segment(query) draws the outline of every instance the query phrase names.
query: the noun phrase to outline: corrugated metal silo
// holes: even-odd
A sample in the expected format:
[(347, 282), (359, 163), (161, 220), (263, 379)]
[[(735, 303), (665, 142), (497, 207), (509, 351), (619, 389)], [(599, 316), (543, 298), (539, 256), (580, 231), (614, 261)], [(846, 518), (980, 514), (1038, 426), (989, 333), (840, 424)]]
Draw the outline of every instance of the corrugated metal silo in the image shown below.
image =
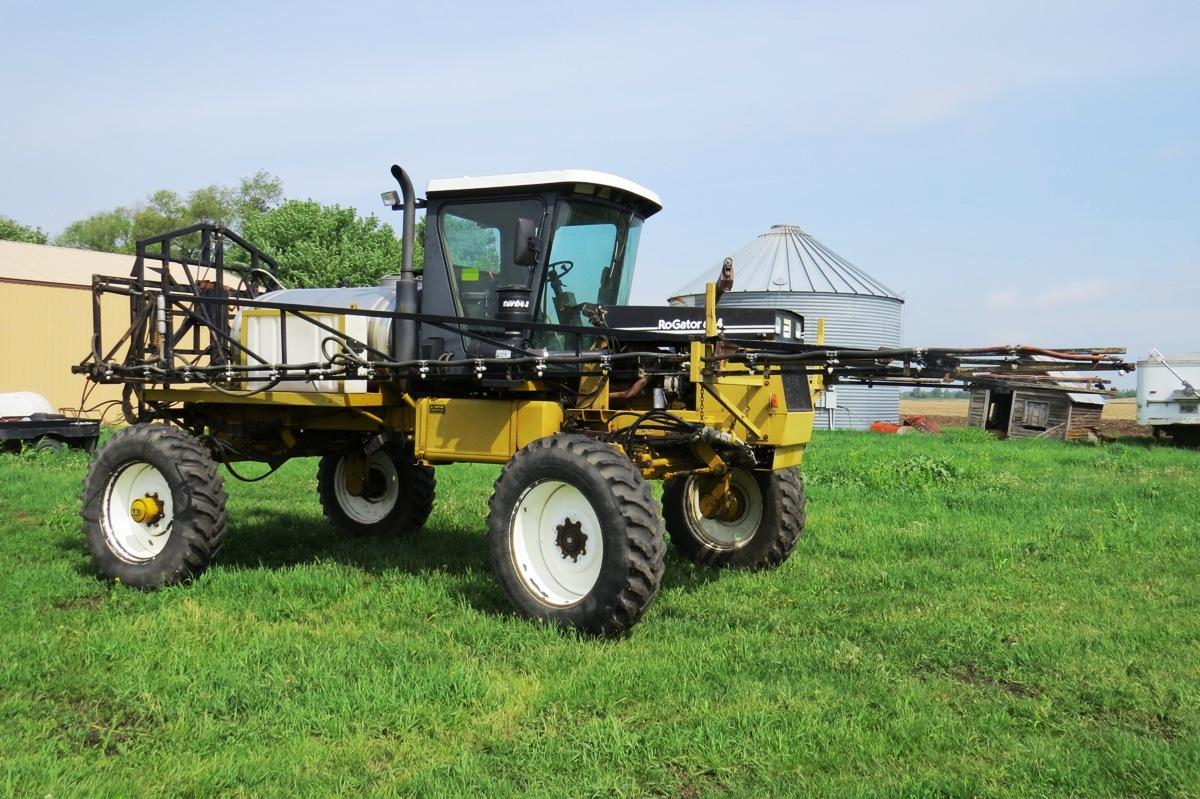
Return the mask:
[[(793, 310), (806, 317), (806, 341), (814, 341), (817, 319), (824, 318), (826, 344), (848, 347), (897, 347), (901, 344), (903, 300), (897, 293), (845, 260), (796, 225), (775, 225), (732, 255), (735, 271), (734, 290), (722, 296), (720, 307), (769, 307)], [(868, 388), (864, 386), (839, 385), (836, 390), (838, 408), (834, 411), (818, 410), (817, 427), (866, 429), (875, 420), (897, 421), (899, 416), (899, 390), (895, 388)], [(704, 284), (715, 280), (720, 267), (713, 266), (675, 293), (689, 305), (703, 305)]]

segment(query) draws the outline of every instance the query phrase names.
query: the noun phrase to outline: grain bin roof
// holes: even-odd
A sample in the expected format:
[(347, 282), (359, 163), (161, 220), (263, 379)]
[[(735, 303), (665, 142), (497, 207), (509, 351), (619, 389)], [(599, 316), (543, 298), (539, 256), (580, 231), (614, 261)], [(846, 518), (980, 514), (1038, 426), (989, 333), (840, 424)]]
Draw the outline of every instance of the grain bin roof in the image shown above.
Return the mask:
[(116, 276), (128, 276), (132, 269), (134, 260), (132, 255), (104, 253), (78, 249), (9, 241), (0, 241), (0, 281), (83, 287), (91, 287), (93, 274)]
[[(795, 225), (775, 225), (732, 255), (735, 271), (734, 292), (810, 292), (882, 297), (903, 301), (899, 294), (856, 267)], [(676, 296), (702, 294), (706, 283), (715, 281), (720, 266), (715, 265), (675, 292)]]

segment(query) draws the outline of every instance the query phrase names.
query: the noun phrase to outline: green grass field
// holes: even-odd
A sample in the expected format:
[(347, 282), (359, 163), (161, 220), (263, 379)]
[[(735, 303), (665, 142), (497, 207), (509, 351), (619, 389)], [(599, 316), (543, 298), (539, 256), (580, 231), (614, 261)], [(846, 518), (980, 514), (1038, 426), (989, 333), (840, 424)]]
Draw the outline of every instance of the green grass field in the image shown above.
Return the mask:
[(806, 796), (1200, 796), (1200, 453), (1130, 442), (1096, 446), (1034, 441), (998, 442), (969, 430), (935, 437), (824, 434), (812, 445), (805, 468), (810, 497), (808, 533), (784, 568), (768, 574), (713, 573), (669, 555), (664, 587), (655, 605), (627, 639), (584, 640), (513, 618), (489, 571), (482, 529), (494, 468), (463, 465), (439, 469), (439, 503), (426, 529), (407, 540), (339, 541), (324, 522), (315, 495), (315, 461), (295, 461), (262, 484), (229, 483), (231, 528), (224, 559), (190, 587), (143, 593), (98, 581), (81, 543), (77, 495), (87, 458), (40, 453), (0, 459), (0, 796)]

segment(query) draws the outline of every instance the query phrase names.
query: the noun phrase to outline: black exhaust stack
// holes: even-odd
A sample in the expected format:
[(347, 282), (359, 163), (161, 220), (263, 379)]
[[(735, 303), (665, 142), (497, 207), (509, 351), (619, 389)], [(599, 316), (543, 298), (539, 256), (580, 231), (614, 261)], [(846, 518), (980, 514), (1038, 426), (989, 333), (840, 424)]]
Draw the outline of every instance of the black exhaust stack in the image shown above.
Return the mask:
[[(396, 311), (415, 315), (418, 311), (417, 283), (414, 272), (413, 256), (415, 243), (415, 222), (416, 204), (412, 182), (403, 168), (395, 164), (391, 168), (391, 173), (398, 183), (401, 191), (403, 207), (402, 230), (402, 261), (400, 278), (396, 285)], [(418, 331), (416, 321), (412, 319), (398, 319), (392, 325), (392, 358), (397, 361), (412, 361), (417, 359), (418, 343)]]

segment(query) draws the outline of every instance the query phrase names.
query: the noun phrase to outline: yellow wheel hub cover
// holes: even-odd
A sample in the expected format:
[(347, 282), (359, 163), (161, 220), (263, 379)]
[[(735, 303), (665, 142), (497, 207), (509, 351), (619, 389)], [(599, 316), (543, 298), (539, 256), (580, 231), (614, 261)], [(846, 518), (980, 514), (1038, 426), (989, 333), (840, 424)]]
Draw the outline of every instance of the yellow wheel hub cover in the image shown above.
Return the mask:
[(141, 498), (135, 499), (130, 505), (130, 516), (136, 522), (149, 525), (158, 522), (163, 516), (164, 508), (157, 496), (149, 494)]

